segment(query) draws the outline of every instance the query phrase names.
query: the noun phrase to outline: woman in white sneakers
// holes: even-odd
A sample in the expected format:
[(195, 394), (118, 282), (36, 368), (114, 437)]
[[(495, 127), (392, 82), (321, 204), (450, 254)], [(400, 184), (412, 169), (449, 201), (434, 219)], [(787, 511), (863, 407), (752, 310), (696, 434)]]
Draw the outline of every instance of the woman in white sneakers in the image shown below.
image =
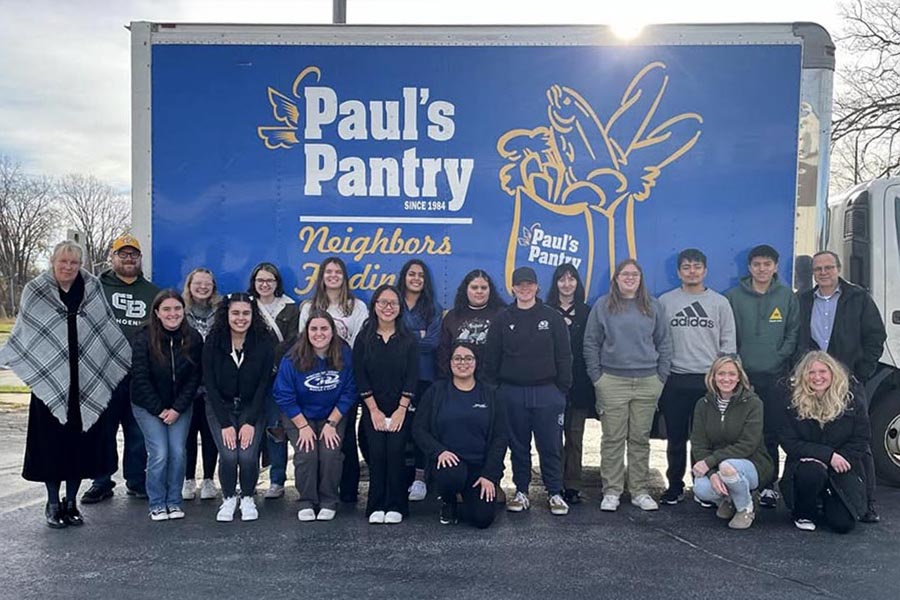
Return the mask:
[(259, 469), (259, 445), (264, 434), (265, 412), (265, 399), (271, 384), (274, 360), (274, 343), (260, 317), (255, 298), (245, 293), (236, 292), (225, 296), (216, 314), (215, 322), (204, 347), (203, 358), (204, 380), (207, 392), (207, 418), (219, 451), (219, 478), (222, 490), (223, 502), (217, 514), (217, 521), (232, 521), (237, 506), (236, 487), (240, 476), (241, 499), (240, 503), (242, 520), (249, 521), (259, 518), (254, 498)]

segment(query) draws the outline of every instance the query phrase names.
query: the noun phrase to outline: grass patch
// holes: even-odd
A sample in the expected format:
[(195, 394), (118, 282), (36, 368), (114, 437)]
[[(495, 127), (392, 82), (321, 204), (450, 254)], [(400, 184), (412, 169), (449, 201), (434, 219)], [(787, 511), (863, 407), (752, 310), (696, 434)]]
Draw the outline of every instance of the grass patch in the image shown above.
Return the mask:
[(12, 330), (15, 322), (7, 321), (0, 321), (0, 333), (10, 334)]
[(16, 394), (20, 393), (25, 394), (30, 393), (31, 389), (26, 386), (0, 385), (0, 393), (11, 393)]

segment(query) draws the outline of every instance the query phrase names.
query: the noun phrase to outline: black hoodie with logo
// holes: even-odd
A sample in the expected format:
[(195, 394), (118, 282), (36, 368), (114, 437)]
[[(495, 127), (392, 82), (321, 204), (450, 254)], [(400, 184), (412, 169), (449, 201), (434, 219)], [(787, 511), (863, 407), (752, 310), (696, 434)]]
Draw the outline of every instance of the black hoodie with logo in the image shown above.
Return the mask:
[(115, 319), (127, 339), (132, 342), (135, 336), (147, 323), (153, 301), (160, 289), (141, 275), (131, 284), (123, 282), (111, 268), (100, 275), (100, 279), (104, 294), (115, 315)]

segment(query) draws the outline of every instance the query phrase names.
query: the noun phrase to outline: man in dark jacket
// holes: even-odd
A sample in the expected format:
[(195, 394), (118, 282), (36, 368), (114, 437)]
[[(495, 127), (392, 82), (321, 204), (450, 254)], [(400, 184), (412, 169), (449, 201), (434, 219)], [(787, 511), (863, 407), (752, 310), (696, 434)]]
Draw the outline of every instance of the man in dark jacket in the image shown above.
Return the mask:
[[(864, 289), (847, 281), (840, 277), (841, 265), (838, 255), (830, 251), (822, 251), (813, 255), (813, 271), (816, 287), (811, 290), (798, 294), (801, 324), (797, 353), (797, 359), (810, 350), (823, 350), (844, 364), (861, 385), (858, 390), (863, 390), (865, 382), (874, 375), (884, 347), (886, 332), (881, 314), (871, 297)], [(868, 509), (859, 519), (864, 522), (878, 522), (879, 518), (874, 508), (874, 491), (875, 483), (874, 464), (870, 449), (863, 462), (866, 478)], [(868, 406), (867, 398), (861, 393), (864, 405)]]
[[(110, 256), (111, 269), (101, 274), (100, 278), (105, 296), (124, 335), (131, 343), (137, 333), (147, 322), (150, 308), (159, 288), (143, 277), (142, 270), (142, 255), (139, 241), (129, 233), (113, 240)], [(118, 463), (116, 435), (120, 422), (124, 433), (124, 455), (122, 459), (122, 468), (126, 486), (126, 493), (131, 496), (145, 498), (145, 473), (147, 457), (143, 437), (131, 410), (131, 375), (125, 377), (113, 392), (109, 407), (111, 417), (108, 421), (113, 429), (109, 436), (110, 452), (117, 456), (114, 463)], [(111, 474), (94, 480), (91, 486), (82, 496), (82, 502), (86, 504), (97, 503), (112, 497), (115, 484)]]

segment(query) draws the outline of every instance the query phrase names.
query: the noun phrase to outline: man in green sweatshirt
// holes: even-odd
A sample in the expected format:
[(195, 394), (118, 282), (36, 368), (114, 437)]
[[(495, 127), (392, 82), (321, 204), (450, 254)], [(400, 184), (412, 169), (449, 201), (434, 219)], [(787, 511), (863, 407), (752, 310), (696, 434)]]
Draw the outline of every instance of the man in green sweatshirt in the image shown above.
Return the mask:
[[(100, 278), (105, 296), (123, 333), (130, 342), (147, 321), (153, 300), (160, 289), (143, 277), (142, 270), (142, 255), (139, 241), (129, 233), (115, 239), (112, 244), (110, 259), (112, 268), (101, 274)], [(109, 420), (112, 430), (109, 436), (110, 450), (118, 459), (116, 435), (120, 423), (124, 434), (124, 455), (121, 460), (127, 495), (146, 498), (145, 487), (146, 452), (143, 437), (131, 411), (130, 384), (130, 375), (125, 377), (114, 391), (108, 409), (112, 414)], [(86, 504), (97, 503), (112, 497), (115, 484), (111, 473), (93, 481), (91, 487), (82, 495), (82, 502)]]
[(779, 471), (778, 436), (781, 422), (789, 397), (786, 378), (798, 339), (800, 324), (798, 302), (791, 289), (780, 282), (777, 274), (779, 253), (770, 245), (758, 245), (751, 250), (748, 257), (749, 276), (741, 279), (740, 283), (725, 294), (731, 304), (734, 315), (737, 335), (737, 350), (754, 390), (764, 403), (764, 435), (766, 448), (775, 463), (774, 481), (760, 482), (762, 489), (760, 502), (763, 507), (775, 508), (779, 496), (773, 487)]

